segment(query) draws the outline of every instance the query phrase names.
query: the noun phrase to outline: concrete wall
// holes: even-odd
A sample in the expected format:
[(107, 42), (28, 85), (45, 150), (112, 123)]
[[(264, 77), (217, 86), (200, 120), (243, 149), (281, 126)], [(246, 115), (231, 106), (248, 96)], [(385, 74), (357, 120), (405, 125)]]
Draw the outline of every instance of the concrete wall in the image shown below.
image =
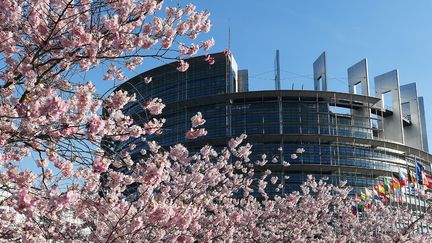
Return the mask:
[(423, 147), (421, 122), (417, 92), (416, 83), (409, 83), (411, 84), (402, 85), (400, 88), (401, 99), (402, 107), (410, 108), (406, 112), (404, 108), (402, 108), (403, 115), (411, 121), (411, 125), (404, 127), (404, 134), (405, 144), (412, 147), (420, 149)]
[[(348, 83), (349, 93), (362, 95), (369, 96), (369, 87), (368, 72), (367, 59), (364, 59), (359, 62), (348, 68), (347, 73), (348, 71)], [(368, 124), (368, 127), (371, 127), (372, 125), (370, 117), (371, 117), (371, 112), (369, 108), (362, 108), (358, 109), (351, 109), (351, 114), (353, 115), (353, 119), (356, 119), (360, 121), (365, 124)], [(361, 92), (356, 91), (355, 86), (360, 83), (361, 88)]]
[(426, 120), (426, 116), (424, 106), (424, 102), (423, 97), (418, 97), (419, 105), (420, 118), (422, 131), (422, 135), (423, 149), (424, 151), (429, 152), (428, 143), (427, 131)]
[[(314, 89), (317, 90), (327, 91), (327, 80), (326, 61), (326, 54), (324, 51), (315, 61), (313, 64), (314, 80)], [(321, 82), (321, 89), (320, 87), (320, 80)]]
[[(398, 70), (394, 70), (375, 77), (375, 96), (379, 98), (383, 98), (383, 94), (390, 92), (392, 99), (391, 109), (393, 113), (392, 116), (382, 117), (382, 123), (379, 123), (379, 128), (384, 130), (380, 136), (381, 138), (396, 141), (394, 142), (404, 143), (404, 137), (401, 107), (401, 102), (399, 84), (400, 84)], [(376, 104), (384, 110), (385, 109), (383, 99)]]
[(356, 94), (366, 95), (364, 96), (369, 96), (369, 87), (368, 72), (367, 59), (364, 59), (359, 62), (348, 68), (347, 73), (348, 71), (348, 77), (349, 93), (356, 93), (354, 89), (354, 86), (360, 83), (362, 88), (362, 92)]
[(247, 92), (248, 90), (248, 70), (246, 69), (244, 70), (239, 70), (238, 73), (238, 92)]

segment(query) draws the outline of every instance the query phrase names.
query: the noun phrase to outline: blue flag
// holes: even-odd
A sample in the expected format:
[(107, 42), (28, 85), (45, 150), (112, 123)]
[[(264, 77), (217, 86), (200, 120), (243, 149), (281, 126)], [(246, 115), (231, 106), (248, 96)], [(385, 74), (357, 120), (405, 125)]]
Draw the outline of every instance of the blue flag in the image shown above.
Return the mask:
[(419, 184), (422, 184), (423, 178), (423, 167), (417, 160), (416, 162), (416, 168), (417, 180)]

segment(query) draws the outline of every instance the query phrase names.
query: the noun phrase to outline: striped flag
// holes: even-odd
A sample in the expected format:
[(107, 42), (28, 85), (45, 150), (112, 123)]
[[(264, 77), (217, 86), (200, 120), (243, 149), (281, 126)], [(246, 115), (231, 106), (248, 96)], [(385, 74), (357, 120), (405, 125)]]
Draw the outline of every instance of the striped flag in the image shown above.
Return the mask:
[(374, 198), (377, 197), (379, 197), (379, 194), (377, 186), (372, 186), (372, 191)]
[(425, 171), (423, 171), (423, 185), (427, 186), (428, 188), (432, 188), (432, 176), (430, 175)]
[(396, 190), (400, 190), (401, 186), (401, 184), (399, 180), (395, 177), (393, 177), (393, 188)]
[(360, 192), (360, 196), (363, 201), (366, 201), (367, 199), (366, 193), (364, 192)]
[(393, 190), (392, 184), (389, 178), (386, 177), (383, 179), (386, 192), (392, 192)]
[(408, 180), (407, 173), (402, 171), (401, 172), (400, 170), (399, 175), (400, 186), (403, 187), (408, 184)]
[(409, 172), (408, 179), (409, 183), (413, 184), (417, 181), (415, 179), (414, 172), (410, 170), (409, 170), (408, 174)]
[(378, 194), (382, 196), (384, 196), (386, 194), (386, 190), (382, 182), (379, 182), (377, 183), (378, 187)]

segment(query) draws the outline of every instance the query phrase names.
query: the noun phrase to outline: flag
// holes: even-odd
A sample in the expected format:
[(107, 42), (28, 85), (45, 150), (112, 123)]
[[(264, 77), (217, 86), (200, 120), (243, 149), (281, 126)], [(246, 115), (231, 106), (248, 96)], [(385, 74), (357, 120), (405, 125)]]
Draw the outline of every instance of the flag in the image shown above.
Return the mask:
[(397, 178), (400, 176), (396, 173), (393, 173), (393, 187), (394, 201), (398, 202), (400, 203), (402, 199), (401, 196), (401, 190), (402, 186), (401, 185), (401, 181)]
[(378, 192), (378, 188), (376, 186), (372, 186), (372, 191), (375, 196), (378, 196), (380, 194)]
[(409, 187), (405, 187), (405, 193), (411, 195), (415, 195), (416, 193), (416, 188), (413, 186), (407, 186)]
[(361, 197), (358, 196), (358, 194), (355, 194), (355, 202), (360, 202), (362, 200)]
[(395, 192), (396, 200), (398, 203), (402, 202), (402, 195), (400, 190), (395, 189)]
[(360, 192), (360, 196), (363, 201), (366, 201), (367, 197), (365, 192)]
[(383, 196), (382, 198), (382, 202), (385, 203), (389, 203), (390, 202), (390, 198), (386, 196)]
[(423, 180), (424, 186), (425, 184), (428, 188), (432, 188), (432, 176), (428, 174), (428, 173), (424, 171), (423, 175), (424, 177), (423, 176)]
[(392, 192), (393, 190), (392, 191), (392, 186), (390, 181), (389, 178), (385, 177), (384, 180), (384, 184), (386, 192)]
[(423, 170), (422, 173), (422, 184), (426, 186), (429, 184), (428, 179), (427, 179), (425, 174), (427, 173)]
[(401, 185), (400, 181), (397, 179), (398, 178), (394, 176), (393, 179), (393, 186), (394, 190), (399, 190), (400, 192)]
[(373, 193), (370, 189), (366, 188), (365, 187), (365, 192), (366, 198), (372, 198), (373, 197)]
[(389, 201), (387, 202), (393, 202), (391, 201), (396, 202), (397, 200), (396, 195), (393, 194), (393, 192), (388, 195)]
[(357, 215), (357, 207), (353, 205), (352, 204), (351, 211), (353, 215)]
[(364, 205), (360, 203), (358, 203), (357, 206), (357, 211), (360, 212), (364, 212)]
[(381, 198), (378, 187), (376, 186), (372, 186), (373, 199), (376, 200), (381, 200)]
[(382, 182), (378, 182), (377, 185), (378, 183), (378, 194), (382, 196), (384, 196), (386, 194), (386, 190)]
[(401, 188), (408, 184), (408, 178), (406, 172), (399, 171), (401, 172), (399, 172), (399, 176), (400, 186)]
[(417, 160), (416, 162), (416, 168), (417, 180), (419, 184), (423, 184), (423, 172), (424, 168)]
[(416, 180), (415, 179), (414, 172), (410, 170), (409, 170), (408, 174), (409, 172), (408, 179), (409, 183), (414, 184)]

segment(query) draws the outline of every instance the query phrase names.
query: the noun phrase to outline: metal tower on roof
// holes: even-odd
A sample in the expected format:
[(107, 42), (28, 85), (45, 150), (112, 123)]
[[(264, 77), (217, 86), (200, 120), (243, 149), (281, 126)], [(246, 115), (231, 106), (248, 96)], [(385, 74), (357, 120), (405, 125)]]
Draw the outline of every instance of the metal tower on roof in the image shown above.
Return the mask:
[(275, 63), (275, 88), (276, 90), (280, 90), (281, 89), (280, 84), (280, 64), (279, 55), (279, 51), (277, 48), (276, 52)]

